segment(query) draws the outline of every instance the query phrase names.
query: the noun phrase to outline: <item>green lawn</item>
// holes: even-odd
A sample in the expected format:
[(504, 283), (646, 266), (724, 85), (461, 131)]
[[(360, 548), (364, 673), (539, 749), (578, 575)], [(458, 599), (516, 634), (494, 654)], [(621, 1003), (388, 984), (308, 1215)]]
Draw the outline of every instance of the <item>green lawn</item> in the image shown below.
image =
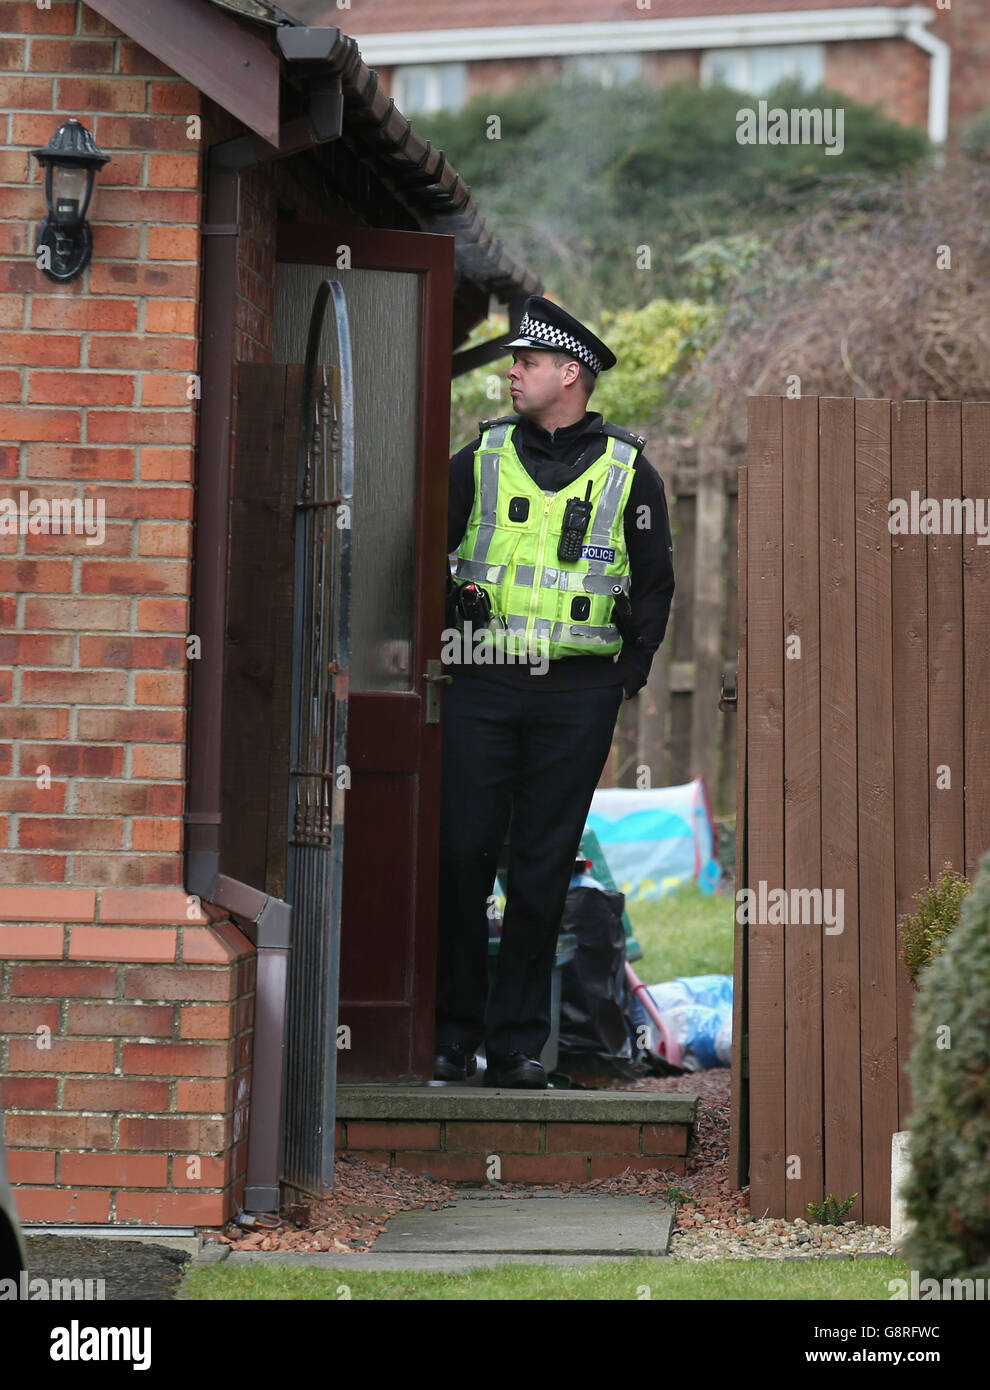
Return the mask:
[(872, 1259), (786, 1261), (678, 1261), (643, 1258), (573, 1267), (515, 1264), (457, 1274), (402, 1272), (369, 1273), (349, 1267), (345, 1270), (262, 1264), (233, 1266), (228, 1263), (191, 1269), (184, 1281), (178, 1297), (196, 1300), (335, 1300), (343, 1298), (383, 1300), (672, 1300), (717, 1301), (750, 1300), (889, 1300), (888, 1280), (910, 1278), (906, 1264), (889, 1256)]
[(643, 983), (650, 986), (679, 977), (714, 973), (732, 975), (733, 962), (734, 902), (730, 891), (721, 895), (703, 894), (693, 881), (658, 899), (633, 901), (626, 906), (634, 934), (644, 951), (643, 960), (633, 962), (633, 968)]

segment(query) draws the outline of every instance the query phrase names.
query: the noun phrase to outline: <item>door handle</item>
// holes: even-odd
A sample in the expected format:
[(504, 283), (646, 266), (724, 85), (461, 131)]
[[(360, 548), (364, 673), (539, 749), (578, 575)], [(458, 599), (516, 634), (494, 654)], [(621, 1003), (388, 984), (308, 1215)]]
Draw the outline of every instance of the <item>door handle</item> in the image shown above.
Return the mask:
[(427, 659), (427, 670), (422, 674), (426, 684), (426, 712), (425, 723), (430, 724), (440, 723), (440, 697), (439, 688), (442, 684), (453, 682), (451, 674), (442, 672), (442, 662), (438, 659)]

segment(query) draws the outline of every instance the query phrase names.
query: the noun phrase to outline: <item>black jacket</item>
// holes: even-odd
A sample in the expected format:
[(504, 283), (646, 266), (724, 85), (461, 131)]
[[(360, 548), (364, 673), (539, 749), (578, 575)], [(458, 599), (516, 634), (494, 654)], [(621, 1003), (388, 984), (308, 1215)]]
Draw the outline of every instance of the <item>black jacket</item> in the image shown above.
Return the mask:
[[(540, 689), (557, 692), (619, 684), (631, 695), (646, 683), (653, 657), (665, 634), (674, 588), (674, 578), (670, 524), (663, 483), (658, 473), (642, 454), (636, 455), (634, 476), (624, 514), (624, 534), (630, 562), (630, 597), (634, 630), (643, 640), (639, 647), (624, 646), (617, 656), (591, 654), (557, 658), (541, 676), (532, 676), (526, 663), (452, 665), (450, 670), (531, 689), (538, 679)], [(513, 443), (526, 470), (541, 489), (556, 491), (567, 488), (605, 451), (608, 437), (602, 433), (603, 416), (588, 411), (582, 420), (550, 433), (524, 417), (514, 432)], [(456, 551), (466, 531), (474, 501), (474, 455), (480, 444), (480, 435), (450, 459), (448, 553)], [(448, 604), (448, 624), (454, 623)]]

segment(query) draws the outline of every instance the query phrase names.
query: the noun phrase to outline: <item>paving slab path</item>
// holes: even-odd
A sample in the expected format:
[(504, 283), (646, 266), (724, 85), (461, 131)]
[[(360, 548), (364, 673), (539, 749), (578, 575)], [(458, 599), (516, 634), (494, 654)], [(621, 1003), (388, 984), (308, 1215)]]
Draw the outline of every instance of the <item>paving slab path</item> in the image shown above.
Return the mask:
[(672, 1208), (640, 1196), (610, 1195), (563, 1195), (504, 1198), (489, 1188), (465, 1192), (453, 1206), (434, 1210), (424, 1209), (401, 1212), (388, 1221), (386, 1230), (368, 1253), (231, 1252), (231, 1264), (255, 1262), (309, 1265), (332, 1268), (452, 1270), (513, 1262), (569, 1264), (644, 1256), (661, 1257), (667, 1254), (674, 1214)]

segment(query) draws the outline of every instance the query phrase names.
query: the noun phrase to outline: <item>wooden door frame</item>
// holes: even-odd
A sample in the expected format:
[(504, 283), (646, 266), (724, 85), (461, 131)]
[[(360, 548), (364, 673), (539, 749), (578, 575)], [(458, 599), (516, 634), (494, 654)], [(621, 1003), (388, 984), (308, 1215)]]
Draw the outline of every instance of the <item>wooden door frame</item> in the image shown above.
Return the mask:
[[(421, 285), (420, 363), (422, 385), (416, 429), (417, 469), (414, 534), (414, 588), (412, 692), (419, 700), (418, 794), (417, 809), (433, 808), (431, 814), (417, 816), (414, 880), (408, 887), (416, 906), (411, 972), (406, 991), (411, 1021), (409, 1063), (403, 1074), (430, 1078), (433, 1068), (442, 726), (425, 724), (427, 658), (439, 655), (439, 638), (444, 622), (445, 595), (441, 580), (441, 561), (445, 555), (448, 499), (450, 366), (453, 346), (454, 244), (453, 236), (377, 229), (331, 221), (318, 223), (278, 222), (275, 261), (334, 266), (342, 247), (348, 247), (350, 270), (389, 270), (419, 274)], [(366, 704), (396, 699), (393, 692), (364, 692), (360, 700)], [(427, 537), (442, 536), (440, 554), (429, 553)], [(360, 730), (360, 708), (352, 708), (352, 735)], [(347, 833), (345, 828), (345, 865), (347, 857)]]

